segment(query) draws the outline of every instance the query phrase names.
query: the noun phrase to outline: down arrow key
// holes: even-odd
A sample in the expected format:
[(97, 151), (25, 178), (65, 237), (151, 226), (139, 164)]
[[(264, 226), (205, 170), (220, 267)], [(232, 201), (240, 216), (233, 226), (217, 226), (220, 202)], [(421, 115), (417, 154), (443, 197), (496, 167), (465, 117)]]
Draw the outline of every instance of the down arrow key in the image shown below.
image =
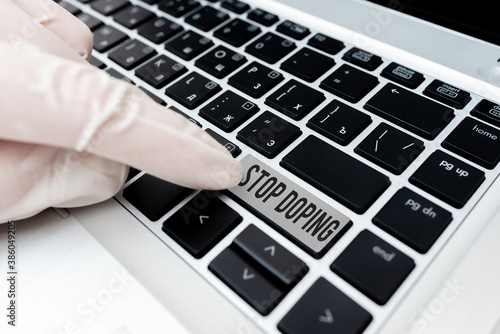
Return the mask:
[(262, 315), (268, 315), (282, 299), (287, 292), (279, 285), (275, 284), (274, 280), (270, 280), (257, 266), (249, 262), (230, 246), (221, 252), (209, 265), (209, 270), (258, 312)]
[(334, 321), (334, 319), (331, 312), (329, 308), (326, 308), (325, 311), (325, 315), (322, 315), (318, 317), (318, 319), (320, 322), (327, 323), (333, 323)]
[(251, 273), (249, 273), (248, 268), (245, 268), (243, 274), (243, 280), (249, 280), (255, 278), (255, 275)]

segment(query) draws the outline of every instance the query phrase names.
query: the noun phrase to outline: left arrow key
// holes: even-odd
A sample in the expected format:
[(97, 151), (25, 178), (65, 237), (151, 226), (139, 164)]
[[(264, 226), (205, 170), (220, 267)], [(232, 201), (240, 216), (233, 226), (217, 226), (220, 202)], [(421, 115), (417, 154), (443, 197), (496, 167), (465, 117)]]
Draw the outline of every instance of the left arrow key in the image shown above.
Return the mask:
[(163, 223), (162, 229), (166, 233), (192, 255), (196, 258), (201, 258), (215, 245), (221, 240), (236, 226), (240, 223), (242, 219), (240, 215), (221, 200), (212, 192), (205, 191), (201, 191), (187, 203)]

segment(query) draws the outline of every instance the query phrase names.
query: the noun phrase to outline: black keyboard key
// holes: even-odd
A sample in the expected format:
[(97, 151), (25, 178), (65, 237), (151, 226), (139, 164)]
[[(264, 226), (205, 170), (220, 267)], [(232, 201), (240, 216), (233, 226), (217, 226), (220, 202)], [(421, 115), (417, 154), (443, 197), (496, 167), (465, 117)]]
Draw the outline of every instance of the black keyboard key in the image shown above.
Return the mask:
[(93, 16), (86, 13), (81, 13), (76, 16), (76, 17), (84, 23), (85, 23), (90, 30), (93, 31), (103, 25), (103, 22)]
[(81, 12), (79, 8), (65, 1), (56, 1), (57, 3), (67, 11), (73, 15), (76, 15)]
[(287, 36), (298, 40), (302, 40), (303, 39), (310, 34), (310, 30), (307, 28), (301, 25), (295, 23), (288, 20), (286, 20), (277, 26), (276, 30), (281, 33), (285, 34)]
[(359, 66), (365, 69), (372, 71), (376, 69), (382, 62), (382, 59), (378, 56), (368, 52), (355, 47), (351, 49), (344, 54), (342, 58), (343, 59), (351, 63)]
[(159, 219), (189, 195), (193, 190), (179, 186), (157, 178), (148, 174), (144, 174), (144, 175), (124, 189), (123, 193), (123, 197), (128, 201), (151, 221), (156, 221)]
[(283, 80), (283, 76), (282, 74), (256, 62), (252, 62), (252, 63), (228, 79), (228, 83), (232, 86), (249, 95), (255, 98), (259, 98)]
[(226, 91), (204, 107), (199, 112), (200, 116), (206, 119), (221, 129), (226, 132), (230, 132), (247, 120), (251, 116), (255, 114), (259, 109), (257, 105), (249, 100), (245, 99), (231, 91)]
[(129, 4), (128, 0), (96, 0), (91, 3), (91, 7), (95, 10), (104, 15), (110, 15), (125, 7), (129, 5)]
[(112, 68), (109, 68), (104, 71), (111, 76), (111, 77), (119, 79), (124, 81), (135, 85), (135, 83), (132, 79), (127, 76), (124, 75), (116, 70)]
[(226, 0), (222, 2), (221, 7), (229, 10), (233, 12), (238, 14), (242, 14), (251, 8), (250, 7), (250, 6), (244, 2), (239, 0)]
[(500, 105), (484, 99), (479, 103), (477, 104), (471, 112), (471, 115), (475, 116), (491, 124), (496, 126), (500, 126)]
[(308, 48), (303, 48), (281, 64), (281, 69), (282, 69), (308, 82), (313, 82), (329, 70), (335, 65), (335, 61), (331, 58), (330, 58)]
[(111, 26), (106, 25), (101, 27), (94, 31), (94, 42), (93, 47), (96, 51), (101, 52), (105, 52), (115, 46), (128, 39), (127, 35), (119, 30)]
[(165, 101), (149, 91), (143, 87), (138, 87), (152, 99), (157, 103), (163, 106), (165, 106), (167, 105)]
[(89, 58), (89, 63), (93, 65), (94, 66), (98, 67), (99, 69), (103, 69), (107, 67), (107, 65), (103, 62), (93, 56), (91, 56), (90, 60)]
[(200, 127), (201, 128), (203, 127), (202, 124), (195, 119), (185, 113), (176, 107), (174, 106), (170, 106), (169, 109), (181, 115), (191, 122)]
[(153, 87), (157, 89), (161, 88), (179, 77), (183, 74), (187, 72), (185, 66), (164, 55), (160, 55), (142, 66), (135, 71), (135, 75)]
[(241, 249), (245, 253), (285, 285), (291, 288), (308, 272), (308, 268), (306, 264), (269, 236), (253, 225), (249, 225), (246, 229), (235, 238), (234, 245)]
[(223, 46), (218, 46), (208, 52), (203, 56), (196, 60), (195, 65), (215, 77), (220, 79), (226, 76), (235, 70), (242, 65), (247, 61), (246, 57), (227, 48)]
[(364, 108), (396, 124), (405, 128), (414, 133), (427, 139), (434, 139), (439, 133), (454, 117), (453, 110), (447, 107), (395, 85), (390, 83), (385, 86), (366, 103)]
[(366, 328), (372, 320), (372, 316), (364, 309), (325, 279), (321, 277), (315, 282), (297, 303), (278, 324), (278, 329), (285, 334), (328, 334), (332, 333), (353, 334), (361, 334)]
[(374, 76), (345, 64), (344, 64), (320, 83), (320, 87), (350, 102), (356, 103), (378, 84), (378, 79)]
[(269, 158), (273, 158), (274, 157), (298, 137), (301, 133), (300, 129), (296, 126), (275, 115), (268, 111), (266, 111), (251, 122), (237, 134), (237, 138), (260, 153)]
[(439, 80), (435, 80), (422, 92), (426, 95), (432, 98), (449, 106), (459, 109), (463, 109), (465, 106), (471, 99), (470, 93), (469, 93), (458, 88), (443, 82)]
[(340, 255), (333, 263), (330, 267), (333, 271), (370, 298), (380, 305), (384, 305), (390, 298), (410, 273), (415, 266), (415, 262), (409, 257), (380, 238), (368, 230), (363, 230)]
[(130, 6), (120, 11), (113, 15), (115, 21), (130, 29), (134, 29), (146, 21), (154, 17), (153, 13), (140, 6)]
[(405, 187), (397, 192), (373, 219), (374, 224), (380, 227), (408, 245), (420, 253), (426, 253), (446, 228), (452, 220), (452, 214), (439, 206), (409, 189)]
[(337, 149), (323, 141), (311, 135), (304, 140), (282, 159), (281, 165), (298, 176), (324, 192), (331, 197), (347, 207), (357, 213), (364, 213), (372, 203), (387, 189), (390, 184), (389, 178), (379, 172)]
[(424, 76), (420, 73), (399, 64), (393, 62), (387, 66), (381, 73), (382, 76), (402, 85), (412, 89), (417, 88), (424, 80)]
[(205, 6), (195, 11), (195, 12), (187, 17), (186, 16), (185, 22), (192, 25), (197, 28), (203, 31), (208, 31), (214, 28), (225, 21), (229, 19), (229, 15), (223, 12), (209, 6)]
[(224, 146), (233, 157), (237, 157), (241, 152), (241, 149), (234, 143), (228, 140), (214, 131), (210, 129), (206, 129), (205, 131), (209, 134), (223, 146)]
[(250, 262), (245, 260), (229, 247), (228, 247), (210, 263), (209, 268), (212, 272), (258, 312), (263, 315), (268, 315), (282, 299), (286, 292), (267, 278)]
[(167, 88), (165, 93), (170, 97), (184, 106), (189, 109), (194, 109), (221, 90), (221, 87), (216, 83), (206, 78), (195, 72), (192, 72), (183, 78)]
[(457, 208), (462, 208), (484, 180), (485, 173), (439, 150), (438, 150), (430, 156), (410, 178), (410, 182), (440, 199)]
[(239, 19), (235, 19), (215, 31), (214, 34), (215, 37), (220, 39), (233, 46), (238, 47), (244, 44), (256, 36), (261, 32), (261, 29), (255, 25)]
[(168, 0), (159, 4), (158, 7), (161, 10), (177, 18), (182, 16), (193, 10), (199, 6), (201, 6), (199, 2), (195, 0)]
[(240, 215), (221, 200), (214, 193), (207, 191), (201, 191), (187, 203), (166, 220), (163, 224), (162, 230), (178, 243), (194, 257), (198, 259), (202, 257), (240, 223), (242, 219)]
[(109, 58), (127, 70), (134, 68), (152, 57), (157, 53), (155, 49), (137, 40), (130, 40), (109, 54)]
[(171, 37), (179, 33), (183, 30), (182, 26), (163, 17), (155, 17), (146, 22), (138, 28), (138, 33), (152, 42), (158, 44), (162, 43)]
[(190, 60), (197, 56), (212, 46), (213, 42), (209, 39), (193, 31), (190, 30), (183, 33), (179, 36), (168, 42), (165, 46), (166, 49), (171, 52), (185, 60)]
[(127, 177), (126, 181), (128, 181), (135, 177), (136, 176), (140, 173), (141, 173), (141, 171), (132, 167), (130, 167), (129, 172), (127, 176)]
[(320, 50), (330, 54), (333, 55), (337, 54), (337, 53), (345, 47), (344, 43), (342, 42), (319, 33), (314, 36), (308, 41), (308, 45), (312, 46)]
[(267, 105), (296, 120), (300, 120), (301, 119), (325, 100), (324, 94), (293, 79), (292, 79), (268, 97), (265, 102)]
[(308, 121), (307, 126), (313, 129), (327, 137), (344, 146), (348, 144), (372, 122), (370, 116), (367, 115), (337, 100), (334, 100)]
[(247, 15), (248, 19), (261, 24), (268, 27), (272, 26), (274, 24), (279, 21), (279, 17), (276, 15), (268, 12), (261, 9), (256, 9), (254, 10)]
[(442, 146), (486, 168), (491, 169), (495, 168), (500, 159), (500, 130), (469, 117), (466, 117), (443, 142)]
[(284, 38), (275, 34), (269, 32), (256, 40), (245, 48), (245, 51), (252, 55), (269, 63), (274, 64), (292, 51), (296, 48), (295, 43), (290, 40)]
[(424, 149), (424, 143), (421, 141), (385, 123), (380, 123), (354, 150), (355, 152), (391, 172), (395, 174), (400, 175), (414, 160)]

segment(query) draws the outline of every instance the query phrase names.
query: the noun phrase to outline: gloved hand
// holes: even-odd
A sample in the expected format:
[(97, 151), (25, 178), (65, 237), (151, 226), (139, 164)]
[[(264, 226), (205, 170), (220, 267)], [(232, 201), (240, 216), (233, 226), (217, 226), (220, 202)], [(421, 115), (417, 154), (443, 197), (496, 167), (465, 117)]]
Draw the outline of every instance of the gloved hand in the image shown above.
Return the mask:
[(0, 0), (0, 222), (27, 217), (49, 207), (68, 207), (88, 205), (104, 200), (116, 194), (125, 180), (129, 165), (163, 179), (191, 188), (222, 189), (235, 185), (241, 178), (241, 165), (219, 144), (205, 132), (182, 116), (155, 103), (139, 89), (118, 79), (113, 79), (87, 62), (92, 48), (92, 35), (85, 25), (51, 0)]

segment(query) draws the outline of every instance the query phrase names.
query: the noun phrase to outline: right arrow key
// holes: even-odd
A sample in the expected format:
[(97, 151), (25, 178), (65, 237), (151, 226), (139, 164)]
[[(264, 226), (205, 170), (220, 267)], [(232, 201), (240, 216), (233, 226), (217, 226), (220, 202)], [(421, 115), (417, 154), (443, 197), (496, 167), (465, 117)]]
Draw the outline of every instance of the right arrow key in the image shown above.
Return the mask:
[(281, 332), (287, 334), (306, 334), (313, 333), (317, 334), (328, 333), (347, 333), (351, 334), (362, 333), (372, 320), (372, 316), (364, 309), (321, 276), (312, 286), (284, 318), (279, 322), (278, 327)]

